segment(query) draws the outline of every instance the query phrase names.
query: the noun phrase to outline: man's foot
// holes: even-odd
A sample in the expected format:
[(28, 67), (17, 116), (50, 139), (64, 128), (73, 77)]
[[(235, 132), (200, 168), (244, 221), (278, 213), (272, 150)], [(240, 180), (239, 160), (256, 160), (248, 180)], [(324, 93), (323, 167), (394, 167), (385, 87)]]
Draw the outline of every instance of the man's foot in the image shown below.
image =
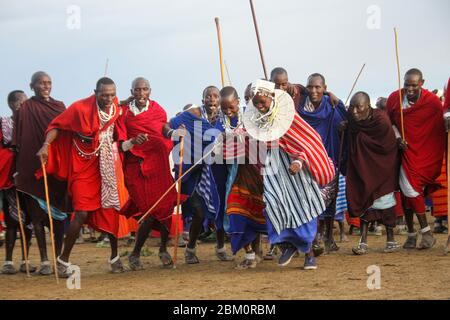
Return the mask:
[(109, 260), (109, 262), (111, 266), (111, 272), (114, 273), (123, 273), (125, 270), (122, 263), (120, 259), (120, 255), (116, 255), (118, 256), (111, 260)]
[(104, 239), (97, 243), (96, 247), (99, 248), (110, 248), (110, 242), (109, 238), (104, 238)]
[(184, 237), (179, 237), (178, 240), (178, 247), (185, 247), (187, 243), (183, 238)]
[(357, 247), (353, 247), (352, 250), (352, 252), (356, 255), (363, 255), (368, 253), (368, 245), (365, 243), (359, 243)]
[(413, 234), (408, 234), (407, 240), (406, 241), (403, 246), (404, 249), (415, 249), (417, 244), (417, 236), (416, 234), (412, 235)]
[[(25, 273), (27, 272), (26, 269), (26, 265), (25, 261), (23, 261), (20, 266), (19, 270), (21, 273)], [(29, 264), (29, 271), (30, 273), (34, 273), (37, 269), (37, 267), (33, 265)]]
[(84, 243), (84, 239), (82, 234), (81, 232), (75, 243), (78, 244), (82, 244)]
[(197, 256), (196, 255), (196, 249), (191, 249), (187, 247), (186, 246), (185, 255), (185, 263), (188, 264), (197, 264), (200, 262)]
[(72, 275), (70, 267), (71, 266), (70, 262), (65, 262), (60, 259), (60, 257), (58, 257), (57, 260), (57, 267), (58, 277), (61, 278), (68, 278)]
[(163, 251), (165, 252), (159, 252), (159, 257), (161, 261), (164, 268), (172, 268), (174, 264), (171, 256), (167, 251)]
[(139, 256), (132, 254), (130, 254), (128, 258), (129, 264), (129, 266), (132, 271), (139, 271), (144, 269), (144, 267), (141, 261)]
[(372, 231), (368, 231), (368, 233), (369, 235), (382, 236), (383, 232), (382, 234), (382, 227), (380, 226), (376, 226)]
[(438, 234), (446, 234), (448, 231), (447, 227), (443, 226), (445, 225), (440, 224), (439, 225), (435, 225), (433, 231), (433, 233)]
[(257, 264), (257, 263), (256, 259), (248, 259), (246, 258), (237, 265), (236, 265), (235, 269), (238, 270), (243, 270), (256, 268)]
[(44, 261), (46, 262), (42, 262), (40, 268), (38, 272), (39, 275), (45, 275), (43, 276), (51, 275), (53, 273), (50, 262), (48, 261)]
[(226, 262), (228, 261), (232, 261), (234, 260), (233, 257), (229, 256), (226, 251), (224, 247), (220, 249), (219, 250), (216, 246), (215, 251), (216, 255), (219, 260), (222, 261)]
[(280, 257), (278, 261), (278, 266), (283, 267), (288, 265), (291, 261), (294, 256), (297, 252), (297, 248), (294, 246), (290, 244), (286, 244), (282, 250), (281, 256)]
[(428, 249), (432, 248), (436, 243), (436, 240), (433, 236), (431, 232), (432, 231), (429, 231), (422, 234), (421, 241), (417, 249), (421, 250)]
[(406, 225), (402, 224), (401, 225), (397, 225), (396, 230), (396, 234), (401, 235), (406, 235), (408, 234), (407, 227)]
[(394, 242), (387, 242), (386, 245), (385, 249), (382, 251), (385, 253), (392, 253), (398, 251), (398, 250), (401, 246), (399, 245), (397, 241), (392, 241)]
[(312, 250), (314, 254), (315, 257), (318, 257), (324, 253), (324, 247), (321, 246), (317, 244), (313, 244), (312, 246)]
[(338, 247), (335, 241), (328, 241), (326, 242), (325, 243), (325, 252), (328, 253), (334, 252), (339, 250), (339, 245)]
[(274, 259), (277, 254), (277, 250), (278, 251), (276, 246), (273, 246), (266, 254), (263, 258), (264, 260), (268, 260), (269, 261)]
[(2, 268), (2, 269), (1, 273), (3, 274), (12, 275), (17, 273), (17, 271), (12, 261), (9, 261), (5, 262)]
[(345, 233), (341, 233), (340, 236), (340, 242), (343, 243), (349, 242), (349, 240)]
[(315, 270), (317, 269), (317, 265), (315, 257), (311, 257), (307, 255), (305, 256), (305, 260), (303, 268), (305, 270)]

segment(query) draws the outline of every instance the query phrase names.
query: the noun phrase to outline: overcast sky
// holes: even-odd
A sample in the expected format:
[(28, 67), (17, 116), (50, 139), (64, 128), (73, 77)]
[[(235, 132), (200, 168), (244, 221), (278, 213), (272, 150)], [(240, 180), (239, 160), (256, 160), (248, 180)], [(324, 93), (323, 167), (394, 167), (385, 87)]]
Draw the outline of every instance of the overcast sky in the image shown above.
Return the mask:
[[(109, 58), (108, 74), (117, 84), (119, 98), (128, 98), (131, 81), (138, 76), (148, 77), (152, 86), (152, 97), (165, 107), (169, 115), (173, 115), (187, 103), (201, 103), (202, 89), (210, 84), (220, 86), (220, 73), (217, 41), (214, 17), (220, 17), (225, 59), (229, 69), (231, 81), (241, 95), (247, 84), (263, 76), (248, 0), (126, 0), (67, 1), (39, 0), (0, 0), (0, 115), (8, 114), (6, 96), (12, 89), (21, 89), (32, 95), (28, 85), (33, 72), (43, 70), (49, 73), (53, 80), (52, 96), (68, 105), (91, 94), (97, 80), (104, 74), (106, 62)], [(291, 82), (304, 84), (309, 74), (320, 71), (326, 77), (329, 90), (345, 100), (362, 63), (368, 63), (356, 89), (368, 92), (373, 100), (380, 96), (386, 96), (397, 87), (393, 26), (398, 27), (402, 74), (411, 67), (418, 67), (424, 72), (427, 88), (442, 88), (450, 75), (450, 0), (324, 0), (320, 1), (292, 0), (254, 0), (268, 70), (280, 65), (288, 70)], [(75, 11), (69, 10), (71, 5), (75, 5)]]

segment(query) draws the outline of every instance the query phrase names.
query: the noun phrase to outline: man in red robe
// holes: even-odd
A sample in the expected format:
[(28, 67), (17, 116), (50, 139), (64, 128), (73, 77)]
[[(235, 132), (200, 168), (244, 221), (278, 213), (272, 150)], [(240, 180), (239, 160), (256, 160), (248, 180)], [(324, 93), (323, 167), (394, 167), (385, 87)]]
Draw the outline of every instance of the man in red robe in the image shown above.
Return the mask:
[[(405, 198), (405, 217), (408, 228), (408, 237), (403, 247), (407, 249), (416, 248), (417, 240), (417, 234), (414, 229), (413, 212), (417, 215), (421, 230), (422, 239), (417, 249), (430, 249), (436, 241), (431, 232), (425, 213), (424, 196), (437, 190), (439, 186), (436, 181), (440, 174), (445, 148), (445, 128), (442, 104), (436, 95), (423, 88), (424, 81), (422, 73), (419, 69), (411, 69), (404, 76), (404, 87), (401, 91), (403, 99), (401, 107), (400, 104), (399, 91), (392, 93), (387, 100), (387, 110), (397, 136), (402, 154), (399, 183), (402, 193)], [(400, 106), (403, 110), (403, 118), (404, 136), (401, 135), (402, 129)]]
[(57, 178), (68, 182), (68, 192), (72, 199), (75, 215), (71, 223), (65, 239), (63, 252), (57, 259), (58, 274), (62, 277), (68, 277), (70, 273), (69, 257), (74, 244), (78, 237), (82, 225), (86, 223), (95, 229), (108, 233), (111, 244), (111, 257), (109, 261), (113, 272), (118, 273), (124, 271), (117, 249), (117, 237), (120, 205), (114, 163), (113, 141), (114, 125), (120, 111), (117, 100), (115, 83), (110, 78), (101, 78), (97, 83), (94, 95), (75, 102), (63, 113), (52, 121), (47, 129), (45, 141), (37, 155), (43, 157), (47, 162), (47, 172)]
[[(42, 275), (48, 275), (52, 273), (52, 268), (47, 256), (46, 239), (44, 225), (49, 225), (48, 215), (46, 211), (44, 182), (36, 179), (35, 173), (41, 166), (41, 160), (35, 156), (44, 141), (46, 128), (53, 119), (65, 110), (65, 106), (63, 102), (53, 99), (50, 95), (52, 88), (52, 80), (47, 73), (40, 71), (33, 74), (30, 87), (34, 92), (34, 96), (24, 102), (14, 118), (14, 129), (12, 145), (16, 151), (16, 167), (15, 180), (17, 190), (23, 194), (23, 210), (31, 216), (34, 232), (40, 252), (41, 266), (38, 272)], [(56, 254), (60, 254), (64, 235), (64, 221), (67, 217), (66, 213), (70, 208), (67, 203), (66, 184), (50, 177), (48, 183), (52, 216), (54, 223), (54, 233)]]
[[(151, 91), (149, 80), (139, 77), (132, 82), (131, 92), (134, 98), (131, 102), (122, 106), (122, 113), (116, 124), (117, 138), (120, 150), (124, 152), (124, 158), (123, 162), (125, 182), (130, 198), (122, 210), (123, 215), (139, 217), (146, 213), (166, 191), (173, 184), (174, 180), (170, 172), (169, 155), (173, 147), (172, 141), (163, 135), (163, 128), (167, 120), (166, 112), (158, 103), (149, 99)], [(176, 204), (177, 193), (175, 187), (152, 211), (139, 228), (134, 249), (129, 258), (129, 265), (132, 270), (143, 270), (143, 265), (140, 260), (140, 252), (152, 228), (159, 230), (161, 237), (161, 244), (159, 252), (159, 257), (164, 267), (171, 267), (173, 263), (170, 255), (167, 251), (167, 243), (169, 238), (173, 209)]]

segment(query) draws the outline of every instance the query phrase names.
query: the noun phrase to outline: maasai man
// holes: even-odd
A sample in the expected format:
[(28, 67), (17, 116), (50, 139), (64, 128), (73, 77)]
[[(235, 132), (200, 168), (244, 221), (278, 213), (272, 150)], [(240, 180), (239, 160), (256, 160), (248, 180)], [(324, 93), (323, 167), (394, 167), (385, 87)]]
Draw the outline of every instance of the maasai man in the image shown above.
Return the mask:
[(242, 121), (242, 114), (239, 107), (240, 101), (237, 91), (232, 87), (224, 87), (220, 92), (220, 101), (221, 111), (215, 126), (224, 134), (223, 159), (228, 165), (225, 201), (225, 210), (229, 220), (227, 232), (231, 235), (231, 247), (234, 256), (240, 249), (245, 248), (245, 259), (237, 265), (237, 269), (255, 268), (257, 263), (256, 255), (260, 255), (260, 233), (267, 233), (267, 231), (263, 210), (265, 206), (263, 198), (263, 181), (259, 166), (251, 161), (252, 158), (250, 152), (254, 152), (253, 156), (257, 154), (257, 150), (249, 149), (248, 136), (244, 131)]
[[(307, 78), (307, 86), (308, 94), (302, 99), (302, 103), (298, 106), (297, 110), (302, 118), (312, 127), (317, 131), (320, 136), (330, 158), (332, 159), (337, 172), (343, 172), (345, 155), (346, 151), (346, 146), (344, 145), (340, 148), (342, 142), (341, 137), (340, 124), (345, 121), (347, 112), (342, 100), (333, 108), (330, 97), (323, 94), (327, 91), (327, 87), (324, 76), (318, 73), (314, 73)], [(333, 235), (333, 229), (334, 219), (336, 212), (338, 181), (339, 177), (335, 177), (335, 180), (326, 188), (329, 195), (327, 210), (320, 216), (325, 222), (325, 228), (326, 232), (325, 239), (325, 249), (327, 252), (336, 251), (339, 249), (334, 240)], [(336, 167), (340, 164), (340, 168)], [(343, 186), (345, 191), (345, 183)]]
[[(183, 177), (182, 184), (181, 193), (189, 198), (183, 203), (182, 210), (183, 216), (192, 218), (189, 230), (189, 240), (186, 246), (185, 257), (186, 264), (198, 264), (199, 260), (196, 254), (197, 241), (202, 229), (202, 225), (205, 218), (215, 220), (219, 213), (220, 209), (220, 201), (215, 181), (212, 172), (210, 162), (202, 161), (187, 175)], [(186, 130), (188, 134), (185, 139), (184, 148), (183, 172), (185, 172), (201, 159), (204, 154), (210, 150), (211, 144), (215, 139), (217, 132), (207, 120), (202, 115), (202, 108), (192, 104), (190, 104), (184, 107), (184, 112), (171, 119), (169, 123), (165, 126), (164, 131), (166, 136), (176, 138), (175, 130), (182, 129)], [(222, 261), (230, 261), (224, 246), (224, 240), (220, 241), (220, 233), (218, 233), (216, 251), (217, 257)], [(175, 178), (178, 179), (178, 170), (179, 158), (174, 151), (175, 174)], [(179, 149), (179, 142), (174, 149)]]
[[(399, 181), (401, 190), (406, 200), (405, 218), (408, 228), (408, 237), (403, 247), (407, 249), (416, 248), (417, 234), (414, 229), (413, 215), (415, 211), (419, 221), (422, 237), (417, 249), (430, 249), (436, 241), (431, 232), (425, 213), (424, 196), (435, 191), (438, 187), (436, 180), (439, 176), (445, 149), (445, 127), (443, 113), (443, 107), (438, 97), (427, 90), (423, 88), (424, 81), (422, 73), (419, 69), (411, 69), (405, 74), (402, 92), (403, 99), (401, 107), (399, 101), (399, 91), (392, 93), (387, 100), (387, 109), (402, 152), (402, 157)], [(403, 110), (404, 137), (401, 136), (402, 128), (400, 106)]]
[[(317, 269), (316, 262), (311, 246), (317, 232), (317, 217), (326, 209), (319, 186), (323, 186), (331, 182), (335, 173), (332, 161), (328, 156), (318, 133), (296, 113), (292, 98), (282, 90), (276, 90), (274, 83), (258, 79), (253, 86), (254, 97), (248, 105), (244, 117), (244, 124), (246, 129), (252, 137), (261, 141), (269, 142), (267, 156), (265, 163), (264, 188), (264, 198), (266, 205), (267, 223), (269, 239), (272, 244), (282, 245), (283, 249), (278, 262), (279, 266), (287, 266), (297, 251), (306, 252), (304, 269)], [(279, 148), (273, 143), (278, 138)]]
[(353, 253), (357, 255), (367, 254), (368, 250), (367, 239), (369, 222), (380, 221), (386, 226), (387, 243), (384, 252), (392, 252), (398, 249), (399, 245), (394, 239), (394, 231), (396, 219), (395, 207), (396, 203), (394, 192), (398, 189), (398, 174), (399, 164), (397, 143), (391, 123), (385, 111), (371, 108), (369, 95), (364, 92), (358, 92), (351, 99), (348, 118), (348, 141), (349, 149), (347, 175), (347, 196), (349, 208), (349, 214), (354, 217), (360, 217), (361, 237), (358, 246), (352, 249)]
[[(41, 266), (39, 270), (39, 275), (48, 275), (52, 273), (52, 268), (47, 256), (46, 239), (44, 225), (49, 225), (46, 202), (44, 182), (35, 178), (35, 172), (41, 168), (41, 160), (35, 155), (43, 144), (45, 136), (45, 130), (53, 119), (65, 110), (65, 105), (60, 101), (53, 99), (50, 95), (52, 88), (52, 80), (47, 73), (40, 71), (32, 75), (30, 86), (35, 95), (23, 103), (14, 120), (14, 132), (12, 144), (17, 150), (15, 179), (17, 190), (23, 193), (23, 211), (30, 215), (41, 258)], [(50, 177), (48, 181), (52, 217), (54, 221), (54, 234), (56, 255), (61, 252), (64, 233), (64, 221), (67, 217), (67, 213), (71, 209), (67, 197), (67, 184)]]
[[(14, 164), (14, 152), (9, 147), (12, 141), (13, 125), (13, 120), (22, 104), (27, 100), (26, 94), (20, 90), (16, 90), (9, 93), (7, 99), (8, 105), (12, 112), (13, 116), (9, 117), (0, 118), (1, 123), (0, 140), (0, 191), (0, 196), (3, 203), (3, 208), (6, 226), (5, 248), (6, 252), (5, 261), (2, 270), (2, 274), (13, 274), (17, 273), (13, 261), (13, 251), (15, 246), (17, 234), (19, 230), (19, 216), (17, 210), (17, 206), (16, 191), (13, 185), (13, 181), (12, 177)], [(22, 221), (24, 225), (25, 241), (28, 250), (31, 243), (32, 230), (32, 226), (29, 215), (22, 211)], [(22, 262), (19, 268), (20, 272), (26, 272), (26, 265), (25, 260), (27, 259), (22, 246)], [(37, 267), (30, 265), (30, 272), (35, 272)]]
[[(145, 78), (139, 77), (132, 81), (131, 92), (135, 99), (122, 107), (122, 114), (116, 123), (117, 139), (124, 154), (123, 162), (125, 182), (130, 198), (120, 212), (126, 215), (138, 217), (147, 212), (174, 182), (171, 172), (169, 161), (169, 155), (173, 147), (172, 141), (163, 135), (163, 128), (167, 121), (167, 116), (165, 111), (156, 101), (150, 100), (151, 89), (149, 81)], [(171, 267), (173, 263), (170, 255), (167, 251), (167, 245), (171, 225), (173, 209), (177, 201), (177, 191), (173, 189), (149, 215), (139, 228), (133, 252), (129, 256), (129, 265), (132, 270), (140, 270), (144, 268), (140, 260), (141, 249), (153, 228), (159, 231), (161, 236), (161, 243), (159, 251), (159, 257), (164, 267)]]
[(49, 160), (47, 166), (48, 174), (68, 181), (68, 190), (72, 200), (75, 216), (71, 223), (65, 239), (63, 252), (57, 259), (58, 276), (67, 277), (71, 275), (69, 257), (82, 226), (86, 223), (97, 230), (108, 233), (111, 247), (111, 257), (109, 261), (113, 274), (125, 271), (118, 254), (116, 233), (118, 233), (119, 221), (118, 211), (120, 207), (115, 170), (113, 143), (114, 124), (119, 115), (119, 110), (115, 83), (110, 79), (105, 77), (98, 80), (93, 96), (75, 102), (64, 112), (53, 120), (48, 127), (45, 141), (37, 155)]
[[(271, 70), (271, 76), (270, 81), (275, 83), (275, 88), (282, 90), (286, 92), (291, 96), (294, 101), (295, 108), (297, 108), (305, 101), (303, 101), (308, 95), (308, 89), (303, 86), (304, 85), (298, 84), (290, 84), (287, 71), (284, 68), (278, 67)], [(324, 95), (329, 95), (332, 105), (335, 106), (341, 101), (337, 97), (330, 92), (325, 91)]]
[(215, 124), (219, 111), (220, 106), (219, 105), (220, 93), (218, 88), (214, 86), (209, 86), (204, 89), (202, 96), (202, 115), (207, 121), (213, 125)]
[(270, 81), (275, 83), (275, 88), (287, 92), (291, 96), (294, 101), (295, 107), (299, 106), (301, 102), (301, 96), (306, 96), (307, 92), (306, 88), (302, 85), (298, 84), (290, 84), (287, 71), (284, 68), (278, 67), (271, 71)]

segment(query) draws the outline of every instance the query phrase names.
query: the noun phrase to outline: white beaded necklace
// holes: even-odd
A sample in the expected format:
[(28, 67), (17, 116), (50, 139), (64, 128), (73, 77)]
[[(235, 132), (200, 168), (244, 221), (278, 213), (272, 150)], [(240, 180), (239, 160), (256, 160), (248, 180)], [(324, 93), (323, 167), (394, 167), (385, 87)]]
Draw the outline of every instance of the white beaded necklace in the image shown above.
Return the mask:
[[(108, 130), (107, 130), (100, 133), (99, 142), (99, 146), (92, 152), (87, 153), (82, 150), (81, 149), (77, 144), (75, 139), (73, 139), (74, 144), (77, 150), (79, 155), (84, 158), (85, 157), (87, 158), (93, 156), (93, 155), (98, 156), (98, 153), (101, 148), (103, 144), (108, 138)], [(100, 127), (102, 127), (112, 119), (113, 119), (116, 113), (116, 108), (113, 102), (110, 107), (109, 113), (102, 111), (98, 105), (97, 103), (97, 106), (98, 114), (100, 121)]]

